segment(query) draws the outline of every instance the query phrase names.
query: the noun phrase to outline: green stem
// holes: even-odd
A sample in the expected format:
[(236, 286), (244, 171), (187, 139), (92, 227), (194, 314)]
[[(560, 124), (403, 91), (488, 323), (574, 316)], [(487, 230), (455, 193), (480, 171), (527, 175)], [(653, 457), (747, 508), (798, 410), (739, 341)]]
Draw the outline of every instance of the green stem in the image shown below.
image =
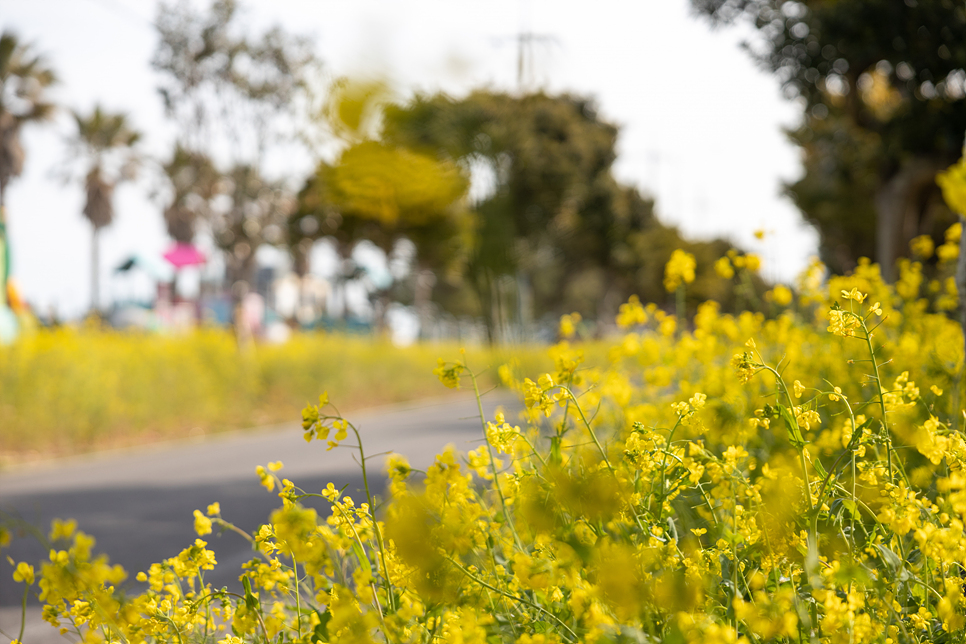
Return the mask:
[[(872, 334), (867, 325), (865, 318), (853, 312), (852, 313), (861, 323), (874, 372), (875, 383), (880, 409), (882, 426), (886, 440), (887, 456), (887, 462), (889, 471), (890, 483), (895, 477), (895, 470), (893, 462), (893, 454), (894, 450), (887, 419), (887, 414), (882, 389), (883, 389), (878, 365), (872, 341)], [(912, 487), (901, 463), (897, 463), (897, 468), (906, 484), (907, 488)]]
[[(620, 489), (620, 482), (615, 469), (611, 464), (602, 445), (571, 390), (562, 386), (560, 388), (564, 391), (573, 402), (582, 422), (590, 434), (605, 464), (618, 483), (618, 489)], [(630, 501), (630, 499), (624, 499), (631, 511), (640, 530), (645, 534), (649, 532), (645, 527), (636, 509)]]
[(483, 431), (483, 435), (487, 448), (494, 479), (494, 486), (498, 493), (500, 500), (504, 518), (511, 532), (518, 547), (522, 550), (523, 546), (509, 513), (507, 502), (500, 483), (492, 445), (487, 434), (486, 417), (482, 406), (482, 402), (477, 380), (476, 375), (470, 372), (471, 381), (472, 381), (482, 427)]
[(29, 585), (25, 585), (21, 605), (21, 622), (19, 634), (17, 638), (18, 643), (23, 641), (23, 634), (25, 629), (26, 615), (26, 608), (29, 589)]
[[(781, 375), (775, 369), (764, 364), (762, 359), (762, 367), (774, 375), (778, 384), (788, 403), (789, 407), (788, 411), (795, 424), (797, 430), (800, 435), (801, 430), (794, 412), (795, 405)], [(813, 511), (815, 506), (812, 501), (810, 489), (810, 484), (805, 456), (805, 448), (803, 446), (798, 449), (803, 475), (805, 491), (810, 510)]]
[(539, 605), (524, 598), (505, 592), (474, 575), (453, 558), (448, 555), (445, 557), (465, 575), (475, 582), (488, 589), (514, 601), (527, 605), (545, 614), (568, 632), (572, 638), (572, 641), (577, 642), (579, 638), (576, 633), (555, 615)]
[[(266, 642), (266, 643), (270, 642), (270, 638), (265, 624), (261, 615), (260, 611), (253, 609), (253, 612), (258, 622), (262, 629)], [(235, 597), (242, 600), (246, 599), (245, 597), (236, 593), (230, 592), (225, 592), (226, 595)], [(179, 641), (181, 641), (180, 632), (179, 633)]]
[(667, 495), (666, 470), (667, 460), (674, 433), (679, 426), (683, 417), (679, 415), (676, 423), (670, 430), (662, 461), (661, 470), (661, 486), (660, 503), (658, 509), (658, 523), (663, 519), (663, 508)]
[(300, 642), (302, 638), (301, 633), (301, 602), (299, 577), (297, 569), (297, 561), (293, 553), (289, 552), (292, 559), (293, 574), (295, 582), (296, 600), (296, 606), (297, 612), (296, 616), (297, 622), (296, 629), (297, 627), (297, 637)]
[[(366, 496), (369, 504), (369, 510), (377, 543), (380, 553), (380, 558), (383, 568), (388, 595), (388, 599), (391, 611), (395, 612), (396, 608), (393, 586), (389, 574), (386, 556), (386, 550), (382, 534), (375, 516), (375, 507), (368, 480), (366, 466), (366, 458), (364, 452), (363, 443), (358, 430), (352, 423), (345, 421), (353, 431), (357, 438), (360, 457), (360, 464)], [(376, 600), (378, 606), (378, 597)]]

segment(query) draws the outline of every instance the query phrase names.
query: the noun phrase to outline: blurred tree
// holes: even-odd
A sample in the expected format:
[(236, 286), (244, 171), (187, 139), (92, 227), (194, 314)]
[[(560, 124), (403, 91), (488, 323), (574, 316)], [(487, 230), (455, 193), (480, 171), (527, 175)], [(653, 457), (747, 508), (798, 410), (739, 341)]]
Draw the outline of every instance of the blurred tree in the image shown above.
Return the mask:
[(214, 0), (205, 12), (196, 12), (191, 3), (182, 0), (176, 3), (161, 2), (156, 20), (159, 40), (151, 65), (163, 76), (159, 90), (167, 114), (179, 126), (179, 142), (186, 149), (249, 163), (262, 162), (269, 146), (296, 135), (293, 114), (305, 90), (306, 73), (317, 64), (310, 41), (275, 27), (256, 38), (242, 33), (239, 5), (233, 0)]
[(285, 143), (295, 138), (296, 111), (305, 90), (306, 73), (317, 64), (310, 41), (290, 34), (277, 27), (257, 37), (246, 35), (241, 28), (239, 5), (233, 0), (214, 0), (205, 11), (196, 11), (192, 4), (183, 0), (177, 3), (161, 2), (156, 22), (159, 40), (151, 65), (163, 76), (159, 89), (167, 114), (178, 126), (178, 141), (170, 160), (164, 167), (171, 189), (164, 216), (170, 235), (180, 242), (190, 242), (200, 222), (213, 234), (217, 245), (226, 251), (233, 294), (238, 298), (249, 290), (255, 250), (262, 243), (277, 244), (284, 240), (285, 228), (279, 224), (280, 210), (294, 203), (283, 183), (270, 180), (264, 173), (271, 153), (283, 151)]
[[(299, 195), (299, 206), (289, 222), (297, 268), (304, 271), (310, 241), (327, 235), (335, 240), (341, 258), (348, 260), (356, 243), (367, 239), (391, 257), (406, 239), (415, 246), (414, 278), (429, 270), (443, 278), (461, 273), (472, 236), (473, 221), (466, 207), (466, 194), (469, 186), (468, 173), (454, 162), (380, 140), (383, 106), (391, 95), (386, 85), (377, 81), (351, 83), (340, 79), (334, 86), (321, 116), (345, 147), (333, 163), (322, 161)], [(421, 283), (429, 288), (416, 289), (416, 308), (424, 314), (432, 284), (424, 276)], [(381, 300), (379, 311), (385, 310), (389, 293), (386, 288), (375, 295)]]
[(56, 108), (45, 96), (47, 89), (56, 82), (56, 75), (46, 64), (43, 57), (32, 52), (29, 45), (21, 43), (15, 34), (5, 31), (0, 36), (0, 222), (4, 221), (3, 208), (5, 204), (6, 188), (10, 181), (22, 172), (25, 154), (20, 141), (20, 129), (25, 124), (49, 119)]
[(70, 142), (71, 156), (80, 162), (83, 168), (86, 197), (83, 214), (92, 224), (92, 265), (91, 282), (92, 312), (99, 311), (99, 234), (101, 229), (111, 224), (114, 218), (113, 195), (117, 183), (134, 178), (138, 160), (134, 147), (141, 135), (130, 126), (126, 114), (110, 114), (97, 105), (89, 115), (72, 112), (78, 130)]
[[(475, 197), (476, 235), (463, 277), (475, 292), (492, 340), (511, 315), (526, 324), (535, 315), (573, 311), (601, 319), (611, 316), (631, 292), (661, 302), (666, 296), (660, 284), (663, 267), (674, 247), (688, 247), (675, 229), (664, 226), (654, 216), (653, 202), (633, 189), (619, 185), (611, 174), (618, 129), (600, 118), (591, 100), (571, 95), (551, 96), (541, 93), (518, 96), (479, 90), (458, 102), (444, 95), (418, 96), (407, 105), (387, 107), (384, 140), (438, 158), (448, 159), (474, 175), (480, 191)], [(715, 257), (698, 266), (709, 271)], [(720, 242), (722, 254), (729, 246)]]
[(692, 0), (693, 7), (717, 24), (747, 19), (756, 27), (761, 38), (749, 47), (757, 61), (780, 78), (786, 97), (801, 100), (805, 108), (804, 124), (790, 135), (804, 150), (805, 176), (787, 187), (788, 193), (820, 233), (823, 259), (837, 272), (851, 268), (859, 255), (873, 255), (888, 275), (897, 257), (907, 252), (909, 240), (922, 233), (941, 239), (940, 231), (955, 220), (942, 203), (934, 178), (937, 172), (954, 161), (962, 148), (966, 119), (966, 6), (953, 0), (799, 0)]
[(42, 57), (33, 53), (28, 45), (21, 43), (15, 34), (5, 31), (0, 35), (0, 341), (12, 338), (16, 329), (16, 322), (7, 306), (7, 291), (10, 268), (10, 256), (6, 222), (6, 188), (10, 181), (21, 174), (25, 155), (20, 139), (20, 131), (23, 124), (47, 120), (54, 112), (54, 104), (48, 101), (45, 92), (56, 80), (54, 73), (46, 64)]
[(211, 209), (210, 221), (215, 243), (226, 252), (228, 281), (236, 289), (246, 289), (239, 284), (249, 285), (253, 283), (256, 250), (263, 244), (278, 245), (284, 240), (285, 228), (287, 217), (294, 207), (293, 198), (285, 189), (282, 183), (266, 179), (255, 165), (238, 164), (223, 176), (225, 207)]
[(223, 189), (221, 174), (207, 155), (197, 152), (192, 152), (177, 144), (171, 159), (163, 165), (163, 170), (170, 184), (172, 195), (168, 206), (163, 213), (168, 233), (175, 241), (187, 244), (194, 240), (198, 222), (210, 221), (212, 217), (213, 202)]

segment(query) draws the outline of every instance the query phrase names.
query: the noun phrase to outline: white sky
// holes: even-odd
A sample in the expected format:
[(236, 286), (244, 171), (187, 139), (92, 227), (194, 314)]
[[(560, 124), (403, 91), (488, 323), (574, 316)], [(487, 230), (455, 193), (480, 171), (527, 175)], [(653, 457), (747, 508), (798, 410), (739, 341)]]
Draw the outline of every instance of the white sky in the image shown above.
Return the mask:
[[(278, 22), (292, 32), (316, 37), (318, 53), (330, 75), (385, 74), (402, 90), (446, 91), (457, 96), (477, 87), (516, 89), (516, 35), (524, 30), (553, 38), (534, 45), (535, 86), (554, 92), (570, 91), (595, 96), (602, 116), (622, 126), (616, 176), (655, 195), (660, 217), (694, 237), (724, 236), (764, 257), (766, 277), (789, 281), (816, 251), (816, 237), (788, 200), (780, 197), (780, 183), (800, 174), (798, 153), (780, 131), (798, 121), (798, 106), (781, 98), (777, 79), (757, 69), (738, 43), (751, 32), (733, 28), (712, 32), (705, 22), (690, 15), (688, 0), (404, 0), (247, 0), (245, 22), (257, 32)], [(61, 105), (87, 112), (98, 102), (111, 111), (126, 111), (145, 136), (144, 149), (158, 158), (168, 156), (173, 132), (165, 120), (149, 62), (157, 39), (150, 24), (157, 6), (150, 0), (0, 0), (0, 30), (12, 29), (46, 55), (62, 81), (52, 94)], [(27, 159), (24, 175), (8, 187), (8, 224), (13, 246), (14, 275), (27, 300), (45, 314), (52, 306), (68, 317), (84, 312), (90, 304), (90, 227), (81, 214), (84, 199), (80, 185), (64, 183), (52, 175), (63, 163), (70, 122), (63, 112), (52, 126), (25, 131)], [(102, 304), (148, 290), (146, 286), (110, 276), (113, 268), (133, 253), (158, 256), (168, 247), (159, 204), (147, 198), (153, 187), (143, 181), (119, 188), (115, 200), (116, 220), (101, 236)], [(295, 158), (285, 172), (296, 187), (310, 168), (309, 157)], [(753, 239), (756, 228), (770, 232), (764, 243)]]

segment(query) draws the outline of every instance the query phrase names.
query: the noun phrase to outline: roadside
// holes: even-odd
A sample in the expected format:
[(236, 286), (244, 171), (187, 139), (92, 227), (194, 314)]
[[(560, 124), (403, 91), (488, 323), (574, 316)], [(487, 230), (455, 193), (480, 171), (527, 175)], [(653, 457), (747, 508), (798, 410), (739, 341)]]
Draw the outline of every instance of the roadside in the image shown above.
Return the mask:
[[(78, 528), (97, 538), (96, 551), (106, 553), (129, 572), (128, 587), (137, 590), (132, 576), (158, 561), (174, 555), (194, 541), (192, 512), (218, 500), (224, 517), (248, 532), (257, 528), (279, 504), (277, 496), (261, 487), (255, 474), (256, 466), (279, 460), (286, 464), (279, 474), (308, 491), (319, 491), (330, 481), (358, 500), (363, 486), (353, 451), (345, 447), (326, 452), (324, 442), (305, 443), (300, 426), (294, 423), (255, 430), (238, 431), (202, 439), (47, 461), (0, 473), (0, 509), (8, 519), (14, 516), (46, 532), (52, 518), (77, 519)], [(360, 430), (366, 451), (372, 491), (381, 495), (385, 488), (383, 465), (386, 453), (395, 451), (408, 457), (413, 467), (424, 470), (447, 443), (465, 452), (481, 442), (482, 430), (475, 399), (464, 392), (453, 396), (388, 406), (346, 415)], [(0, 562), (1, 629), (10, 635), (7, 624), (19, 623), (18, 606), (22, 588), (11, 581), (12, 569), (5, 556), (37, 565), (47, 554), (36, 541), (17, 537)], [(207, 579), (216, 586), (237, 584), (239, 566), (252, 557), (249, 544), (234, 533), (207, 536), (220, 564)], [(521, 406), (514, 395), (499, 389), (484, 396), (484, 412), (490, 419), (499, 405), (511, 412)], [(317, 507), (321, 514), (329, 511), (324, 503)], [(30, 625), (35, 628), (35, 615), (32, 611)]]
[[(420, 344), (400, 349), (385, 340), (328, 334), (298, 334), (282, 345), (258, 345), (249, 351), (239, 351), (230, 333), (208, 329), (181, 336), (140, 335), (98, 331), (64, 329), (38, 332), (0, 350), (0, 469), (31, 461), (206, 436), (251, 426), (261, 427), (299, 421), (299, 411), (325, 391), (343, 412), (449, 395), (433, 373), (438, 358), (453, 360), (461, 357), (458, 343)], [(511, 358), (506, 347), (469, 347), (464, 358), (487, 388), (499, 381), (495, 370)], [(544, 346), (514, 347), (514, 355), (522, 360), (519, 372), (531, 375), (553, 368)]]

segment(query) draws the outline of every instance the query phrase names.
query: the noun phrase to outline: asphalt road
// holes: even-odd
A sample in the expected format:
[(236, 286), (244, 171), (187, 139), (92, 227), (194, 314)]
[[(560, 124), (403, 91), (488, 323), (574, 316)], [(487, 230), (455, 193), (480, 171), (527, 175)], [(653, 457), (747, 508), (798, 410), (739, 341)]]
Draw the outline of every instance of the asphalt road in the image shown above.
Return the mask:
[[(345, 448), (326, 451), (324, 442), (305, 443), (300, 425), (294, 424), (222, 434), (202, 440), (174, 443), (54, 461), (0, 473), (0, 512), (47, 532), (53, 518), (75, 518), (79, 529), (97, 538), (96, 551), (109, 554), (112, 563), (120, 563), (129, 573), (128, 585), (136, 590), (135, 574), (189, 546), (195, 538), (192, 512), (218, 500), (224, 517), (248, 532), (258, 527), (281, 501), (259, 484), (254, 468), (280, 459), (286, 466), (279, 474), (309, 492), (322, 490), (329, 481), (361, 500), (362, 478), (352, 450)], [(475, 399), (469, 395), (444, 398), (376, 409), (346, 415), (360, 430), (367, 455), (393, 451), (407, 456), (414, 467), (424, 469), (448, 442), (465, 452), (481, 442), (481, 426)], [(15, 561), (41, 562), (47, 555), (36, 540), (26, 535), (3, 550), (0, 565), (0, 630), (10, 636), (14, 616), (19, 626), (19, 605), (23, 586), (14, 583), (7, 554)], [(230, 532), (206, 537), (220, 564), (206, 577), (215, 587), (237, 585), (241, 564), (253, 556), (247, 541)], [(498, 405), (514, 410), (520, 404), (507, 392), (493, 392), (483, 397), (485, 413), (490, 420)], [(383, 456), (369, 459), (370, 485), (376, 494), (384, 491)]]

